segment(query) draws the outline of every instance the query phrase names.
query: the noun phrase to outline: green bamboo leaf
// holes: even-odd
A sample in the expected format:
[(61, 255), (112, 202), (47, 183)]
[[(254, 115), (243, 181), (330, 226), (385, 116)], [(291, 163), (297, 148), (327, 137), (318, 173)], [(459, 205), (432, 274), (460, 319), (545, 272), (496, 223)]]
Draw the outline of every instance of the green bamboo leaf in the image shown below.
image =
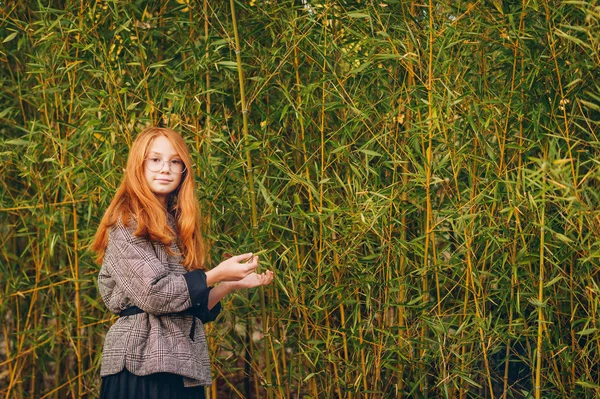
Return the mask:
[(347, 13), (347, 16), (351, 18), (362, 18), (371, 19), (371, 15), (360, 12), (349, 12), (351, 13)]
[(14, 108), (10, 107), (7, 107), (0, 111), (0, 119), (4, 118), (9, 112), (13, 111)]
[(555, 232), (553, 232), (553, 235), (559, 240), (565, 243), (572, 243), (573, 241), (573, 240), (561, 233)]
[(556, 29), (555, 31), (557, 35), (579, 45), (588, 47), (588, 43), (576, 37), (565, 32), (560, 29)]
[(600, 104), (593, 103), (586, 100), (581, 99), (577, 100), (587, 107), (592, 109), (600, 111)]
[(575, 382), (577, 385), (582, 386), (586, 388), (596, 389), (600, 389), (600, 385), (597, 384), (592, 382), (579, 380)]
[(21, 139), (11, 139), (13, 140), (9, 140), (5, 141), (5, 144), (11, 145), (15, 145), (24, 146), (29, 144), (29, 142), (25, 140)]
[(383, 155), (380, 153), (372, 150), (366, 149), (359, 149), (359, 151), (367, 155), (369, 155), (375, 157), (380, 157)]
[(528, 297), (527, 299), (529, 303), (536, 307), (540, 307), (545, 308), (548, 300), (547, 297), (544, 301), (540, 302), (537, 298), (533, 297)]
[(18, 31), (16, 31), (6, 36), (6, 37), (3, 41), (3, 43), (6, 43), (11, 41), (18, 35)]
[(167, 64), (173, 59), (171, 58), (169, 59), (162, 60), (160, 61), (152, 64), (147, 68), (152, 69), (154, 69), (163, 68), (169, 65)]
[(232, 70), (237, 70), (237, 63), (234, 61), (218, 61), (217, 64), (225, 67)]
[(595, 333), (600, 329), (596, 328), (588, 328), (581, 331), (577, 332), (578, 335), (586, 336)]
[(416, 58), (418, 54), (410, 52), (406, 52), (408, 53), (400, 54), (376, 54), (374, 57), (375, 60), (382, 60), (397, 59)]
[(319, 374), (318, 372), (314, 373), (311, 373), (306, 376), (303, 380), (303, 382), (305, 382)]
[(545, 288), (547, 288), (551, 286), (564, 279), (562, 276), (557, 276), (545, 284), (544, 285)]
[(367, 61), (363, 62), (358, 66), (359, 67), (353, 68), (350, 72), (349, 70), (349, 74), (355, 74), (359, 73), (363, 71), (370, 66), (370, 63)]
[(469, 384), (476, 387), (481, 388), (481, 385), (479, 384), (475, 381), (469, 377), (465, 375), (461, 374), (459, 377), (463, 380), (467, 382)]

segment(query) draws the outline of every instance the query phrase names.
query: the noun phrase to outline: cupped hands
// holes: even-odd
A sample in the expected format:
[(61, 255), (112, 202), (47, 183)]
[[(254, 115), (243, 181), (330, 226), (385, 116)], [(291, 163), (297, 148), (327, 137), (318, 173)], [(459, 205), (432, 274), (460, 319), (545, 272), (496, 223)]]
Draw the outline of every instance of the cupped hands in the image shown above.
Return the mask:
[(266, 286), (272, 282), (274, 274), (272, 271), (268, 270), (265, 272), (260, 274), (255, 272), (251, 273), (242, 279), (235, 282), (231, 282), (235, 289), (243, 289), (254, 288), (262, 285)]
[(207, 285), (210, 286), (221, 281), (240, 281), (253, 273), (258, 266), (258, 256), (255, 256), (251, 253), (244, 254), (233, 256), (227, 259), (214, 268), (206, 272)]

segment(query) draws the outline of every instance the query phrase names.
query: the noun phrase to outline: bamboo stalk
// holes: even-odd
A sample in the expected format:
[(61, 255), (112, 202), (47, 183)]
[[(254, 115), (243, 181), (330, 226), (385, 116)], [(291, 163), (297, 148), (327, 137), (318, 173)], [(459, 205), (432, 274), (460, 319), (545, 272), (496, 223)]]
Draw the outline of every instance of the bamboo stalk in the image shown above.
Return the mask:
[[(428, 5), (428, 22), (429, 26), (428, 41), (428, 51), (427, 82), (426, 86), (428, 99), (427, 134), (427, 140), (423, 139), (421, 144), (424, 151), (426, 160), (424, 169), (425, 173), (425, 199), (426, 203), (424, 227), (425, 239), (423, 254), (422, 295), (422, 300), (423, 308), (426, 309), (429, 302), (429, 289), (428, 272), (430, 268), (430, 248), (435, 245), (435, 236), (432, 227), (434, 225), (432, 207), (431, 188), (432, 166), (433, 158), (432, 153), (433, 149), (432, 144), (435, 113), (433, 102), (433, 80), (434, 82), (433, 69), (434, 21), (434, 8), (433, 1), (429, 0)], [(421, 387), (424, 397), (428, 398), (429, 392), (429, 386), (427, 372), (424, 368), (426, 359), (427, 350), (425, 345), (428, 335), (428, 330), (424, 322), (421, 329), (420, 358), (422, 361), (422, 371), (423, 378), (421, 383)], [(423, 316), (427, 316), (426, 315), (424, 309)]]
[[(207, 133), (207, 137), (210, 142), (212, 128), (211, 123), (211, 84), (210, 73), (208, 69), (205, 75), (206, 105), (205, 113), (206, 112), (206, 126), (205, 130)], [(208, 54), (210, 44), (209, 35), (210, 31), (209, 30), (210, 22), (208, 8), (208, 0), (203, 0), (204, 26), (204, 32), (206, 40), (206, 45), (205, 50)]]
[(540, 268), (538, 278), (538, 293), (537, 302), (538, 312), (537, 321), (538, 327), (537, 334), (536, 357), (534, 387), (535, 399), (541, 399), (541, 388), (542, 354), (542, 350), (544, 323), (544, 311), (543, 307), (544, 299), (545, 245), (545, 229), (546, 221), (545, 217), (546, 209), (546, 184), (547, 174), (545, 160), (542, 169), (542, 187), (541, 208), (539, 212), (540, 218), (540, 233), (539, 266)]
[[(505, 363), (503, 379), (503, 392), (500, 399), (506, 399), (508, 394), (508, 383), (510, 360), (509, 362), (511, 351), (511, 345), (512, 339), (510, 338), (513, 333), (513, 328), (512, 324), (514, 319), (514, 311), (512, 305), (509, 309), (508, 334), (509, 337), (507, 341), (505, 353)], [(511, 305), (515, 301), (515, 292), (517, 284), (517, 273), (515, 265), (516, 264), (517, 244), (518, 241), (515, 236), (513, 243), (511, 253), (511, 264), (513, 265), (511, 275), (510, 301)]]
[[(338, 398), (343, 398), (340, 386), (340, 379), (337, 365), (334, 361), (333, 363), (335, 382), (335, 390)], [(338, 252), (334, 252), (333, 259), (333, 263), (335, 268), (334, 272), (336, 276), (336, 280), (340, 281), (339, 271), (341, 268)], [(333, 214), (329, 217), (332, 233), (332, 241), (336, 242), (338, 238), (335, 230)], [(328, 331), (332, 328), (328, 316), (326, 319)], [(333, 352), (330, 344), (331, 340), (328, 333), (327, 341), (329, 346), (330, 346), (329, 351)], [(339, 310), (343, 308), (343, 302), (338, 305)], [(343, 313), (343, 310), (340, 310), (340, 313)]]
[[(16, 392), (15, 394), (17, 397), (22, 398), (22, 389), (17, 389), (22, 383), (21, 373), (26, 364), (28, 356), (17, 356), (15, 359), (15, 363), (9, 376), (9, 380), (6, 397), (10, 397), (11, 392), (14, 388)], [(31, 319), (31, 316), (33, 308), (33, 300), (32, 302), (27, 315), (23, 332), (28, 330)], [(26, 338), (26, 334), (23, 334), (18, 341), (17, 352), (19, 353), (21, 352)], [(21, 330), (18, 325), (16, 331), (21, 332)]]
[[(206, 117), (205, 128), (207, 139), (210, 144), (211, 136), (211, 94), (210, 90), (211, 86), (209, 69), (205, 74), (205, 82), (206, 102), (205, 107)], [(208, 0), (203, 0), (204, 30), (204, 34), (206, 42), (205, 50), (208, 54), (209, 48), (209, 30), (210, 22), (208, 6)], [(208, 388), (210, 399), (217, 399), (217, 381), (213, 380), (212, 385)], [(215, 340), (214, 336), (210, 336), (210, 344), (214, 349)], [(196, 141), (197, 151), (200, 151), (200, 146), (197, 139)], [(205, 147), (210, 151), (211, 145)], [(191, 9), (190, 10), (190, 19), (192, 18)], [(199, 169), (196, 173), (200, 173)]]
[[(473, 294), (473, 302), (475, 306), (475, 315), (478, 322), (481, 323), (483, 319), (482, 311), (481, 311), (479, 303), (479, 296), (477, 293), (477, 289), (475, 285), (473, 276), (474, 272), (471, 256), (472, 236), (469, 232), (465, 231), (465, 235), (467, 238), (466, 250), (467, 248), (467, 288), (472, 290)], [(480, 340), (486, 374), (487, 383), (490, 397), (494, 399), (493, 385), (491, 379), (491, 374), (488, 356), (488, 349), (485, 343), (485, 335), (483, 327), (479, 326), (478, 331), (480, 336)]]
[[(505, 364), (503, 380), (503, 393), (500, 399), (506, 399), (508, 394), (509, 361), (511, 350), (511, 338), (513, 331), (513, 306), (509, 306), (509, 323), (508, 332), (509, 338), (507, 342), (505, 354)], [(514, 46), (513, 53), (514, 61), (511, 82), (511, 91), (515, 91), (516, 85), (515, 83), (516, 79), (517, 61), (520, 56), (520, 65), (519, 86), (523, 87), (524, 71), (524, 58), (521, 54), (517, 45)], [(515, 299), (515, 293), (518, 283), (518, 277), (516, 267), (513, 266), (511, 276), (510, 303), (513, 304)], [(522, 0), (519, 24), (519, 32), (524, 32), (525, 28), (526, 4), (526, 0)], [(515, 266), (516, 262), (518, 237), (518, 229), (515, 229), (511, 254), (511, 264)], [(518, 149), (519, 153), (517, 160), (518, 165), (516, 169), (521, 170), (522, 164), (522, 150)], [(520, 130), (519, 140), (522, 141), (523, 123), (521, 118), (519, 118), (519, 132)], [(503, 135), (508, 136), (508, 117), (507, 119)], [(521, 100), (523, 96), (522, 88), (520, 92)], [(521, 149), (522, 144), (518, 145)], [(519, 184), (520, 178), (517, 182)]]
[[(9, 375), (9, 379), (6, 397), (9, 398), (12, 390), (15, 389), (15, 396), (19, 398), (23, 398), (23, 390), (17, 388), (23, 384), (21, 374), (27, 363), (27, 360), (30, 354), (35, 351), (36, 347), (26, 350), (22, 350), (28, 334), (22, 333), (17, 342), (17, 356), (13, 359), (16, 364), (8, 369), (12, 369)], [(16, 310), (15, 315), (17, 319), (17, 325), (16, 332), (25, 332), (30, 330), (35, 320), (35, 313), (38, 295), (38, 291), (34, 289), (32, 294), (24, 324), (23, 329), (21, 329), (20, 318), (19, 300), (16, 298)], [(35, 276), (34, 280), (35, 288), (39, 285), (41, 278), (41, 270), (43, 263), (40, 255), (39, 232), (37, 233), (38, 244), (33, 247), (34, 255)], [(11, 361), (6, 361), (10, 363)]]
[[(364, 334), (363, 332), (361, 311), (359, 307), (356, 312), (357, 321), (358, 329), (358, 343), (360, 347), (360, 352), (359, 350), (360, 358), (360, 373), (361, 371), (360, 379), (362, 383), (362, 389), (366, 392), (369, 388), (367, 382), (366, 358), (365, 354), (364, 343)], [(361, 303), (358, 289), (356, 293), (357, 303), (359, 304)]]
[[(293, 46), (293, 59), (295, 72), (296, 94), (298, 113), (298, 121), (300, 125), (300, 135), (299, 139), (301, 143), (303, 162), (304, 167), (303, 171), (306, 177), (307, 182), (311, 182), (311, 177), (308, 159), (308, 154), (305, 137), (306, 132), (305, 130), (301, 92), (301, 83), (299, 67), (298, 43), (296, 41)], [(297, 270), (302, 269), (301, 262), (306, 256), (302, 247), (298, 245), (298, 238), (294, 221), (292, 218), (294, 234), (294, 242), (296, 247), (297, 265)], [(308, 204), (310, 212), (314, 212), (315, 208), (313, 194), (309, 186), (306, 190), (308, 200)], [(317, 394), (316, 380), (312, 378), (309, 381), (309, 390), (315, 397)], [(304, 323), (304, 335), (308, 342), (311, 338), (308, 323)], [(302, 305), (302, 313), (305, 320), (309, 320), (306, 307)], [(296, 31), (296, 25), (297, 13), (294, 21), (294, 31)], [(302, 296), (302, 304), (306, 305), (304, 294)], [(296, 205), (301, 208), (301, 203)], [(305, 234), (304, 229), (300, 232)]]
[(77, 382), (77, 389), (78, 397), (82, 397), (84, 387), (82, 377), (84, 373), (83, 367), (82, 348), (82, 338), (84, 333), (82, 319), (82, 315), (80, 281), (79, 245), (78, 229), (77, 222), (78, 221), (76, 209), (74, 205), (72, 210), (73, 224), (73, 241), (74, 263), (73, 268), (75, 273), (74, 277), (75, 289), (75, 304), (77, 328), (76, 346), (77, 366), (78, 375)]
[[(243, 127), (244, 141), (246, 145), (246, 162), (249, 193), (251, 205), (252, 229), (252, 233), (255, 247), (259, 247), (257, 234), (258, 230), (258, 222), (254, 183), (254, 173), (248, 128), (248, 106), (245, 95), (245, 82), (241, 56), (241, 49), (237, 25), (234, 0), (230, 0), (232, 23), (234, 31), (235, 41), (235, 50), (239, 82), (241, 109), (242, 107)], [(273, 387), (272, 383), (270, 343), (271, 339), (270, 329), (266, 311), (264, 287), (261, 286), (259, 291), (261, 306), (262, 325), (265, 342), (264, 348), (266, 385), (267, 395), (269, 399), (273, 399)]]
[[(575, 260), (570, 264), (569, 273), (569, 304), (571, 320), (574, 320), (576, 316), (575, 307), (575, 296), (574, 289), (575, 291), (574, 276), (574, 267), (576, 264)], [(577, 340), (575, 335), (576, 333), (573, 321), (568, 324), (570, 325), (571, 349), (572, 353), (577, 353)], [(570, 384), (571, 388), (575, 387), (576, 379), (575, 362), (573, 362), (569, 368), (571, 382), (570, 380)]]
[[(549, 7), (548, 0), (544, 0), (544, 5), (546, 20), (548, 27), (548, 31), (547, 38), (555, 69), (556, 77), (556, 81), (558, 85), (561, 98), (560, 101), (562, 101), (566, 98), (565, 96), (560, 69), (558, 62), (559, 57), (556, 50), (556, 46), (554, 38), (554, 33), (555, 29), (551, 17), (551, 13)], [(577, 175), (575, 167), (575, 162), (572, 153), (572, 147), (570, 135), (570, 130), (568, 120), (567, 107), (566, 104), (562, 107), (562, 114), (561, 116), (563, 120), (564, 128), (563, 132), (565, 141), (567, 145), (567, 150), (573, 181), (572, 180), (573, 187), (577, 187), (577, 181), (576, 177)], [(574, 191), (574, 195), (577, 196), (577, 191)]]
[[(401, 213), (401, 219), (400, 242), (403, 243), (407, 242), (407, 234), (408, 218), (406, 206), (408, 199), (407, 188), (408, 186), (409, 170), (406, 162), (401, 164), (402, 185), (403, 189), (400, 198), (403, 205)], [(398, 309), (398, 323), (400, 327), (398, 340), (401, 342), (410, 342), (404, 334), (407, 328), (406, 313), (405, 305), (407, 299), (406, 284), (400, 284), (398, 295), (398, 302), (400, 305)], [(415, 86), (416, 80), (413, 59), (407, 59), (407, 92)], [(398, 386), (397, 389), (399, 399), (403, 399), (405, 386), (404, 375), (405, 363), (401, 361), (397, 375)], [(399, 258), (399, 277), (402, 282), (406, 281), (406, 277), (407, 258), (403, 253)], [(406, 130), (410, 131), (414, 117), (411, 108), (406, 107)], [(407, 37), (407, 48), (409, 52), (414, 52), (414, 44), (410, 37)], [(414, 15), (416, 6), (414, 1), (410, 1), (409, 14)], [(409, 353), (412, 353), (412, 348), (409, 347)], [(397, 123), (397, 128), (399, 131), (399, 124)]]
[[(11, 344), (11, 333), (8, 327), (9, 323), (4, 322), (2, 327), (5, 350), (6, 356), (9, 360), (0, 364), (0, 366), (4, 366), (6, 364), (7, 371), (9, 375), (13, 375), (13, 362), (9, 359), (12, 359), (11, 347), (10, 342)], [(6, 397), (9, 398), (8, 391)]]
[[(303, 171), (307, 182), (311, 182), (311, 176), (308, 159), (308, 152), (305, 137), (306, 132), (304, 122), (303, 103), (301, 93), (302, 82), (300, 76), (300, 64), (298, 50), (299, 42), (293, 42), (293, 61), (294, 69), (297, 113), (298, 117), (297, 119), (300, 126), (300, 136), (296, 139), (302, 151)], [(306, 256), (304, 249), (298, 242), (298, 237), (296, 223), (292, 217), (292, 221), (294, 244), (296, 249), (297, 265), (297, 270), (302, 269), (302, 261)], [(308, 322), (303, 323), (304, 328), (303, 331), (305, 339), (309, 341), (313, 335), (310, 332), (308, 320), (310, 321), (303, 290), (301, 297), (302, 301), (301, 311), (303, 319)], [(308, 206), (311, 213), (315, 211), (313, 195), (310, 187), (306, 187), (306, 193), (308, 200)], [(308, 381), (309, 389), (313, 396), (317, 395), (316, 379), (312, 378)], [(294, 18), (293, 25), (294, 32), (297, 32), (296, 21), (299, 16), (295, 13), (296, 18)], [(301, 224), (299, 232), (302, 236), (306, 236), (307, 233)], [(301, 202), (295, 205), (301, 210)], [(299, 170), (301, 165), (296, 165)], [(300, 201), (303, 200), (299, 197)]]

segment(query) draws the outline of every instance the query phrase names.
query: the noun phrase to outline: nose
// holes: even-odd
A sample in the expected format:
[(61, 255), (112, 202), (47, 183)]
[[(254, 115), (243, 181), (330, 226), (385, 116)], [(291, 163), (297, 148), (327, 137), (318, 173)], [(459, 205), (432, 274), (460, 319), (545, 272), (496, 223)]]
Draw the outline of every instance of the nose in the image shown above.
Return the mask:
[(167, 161), (163, 161), (162, 166), (160, 170), (161, 173), (166, 172), (166, 173), (170, 172), (170, 163)]

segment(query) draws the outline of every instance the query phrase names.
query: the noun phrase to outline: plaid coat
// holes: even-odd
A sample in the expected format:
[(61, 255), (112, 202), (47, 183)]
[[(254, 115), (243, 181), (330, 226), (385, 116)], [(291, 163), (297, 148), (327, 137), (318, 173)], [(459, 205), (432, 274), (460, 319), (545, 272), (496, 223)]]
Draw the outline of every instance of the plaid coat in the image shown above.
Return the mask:
[[(144, 313), (121, 317), (111, 326), (105, 338), (101, 368), (101, 376), (115, 374), (126, 368), (132, 373), (140, 376), (163, 372), (182, 375), (185, 386), (210, 385), (212, 381), (210, 361), (203, 323), (215, 320), (220, 310), (220, 303), (209, 311), (207, 305), (210, 288), (206, 287), (206, 274), (201, 270), (187, 272), (181, 264), (181, 256), (168, 254), (162, 243), (135, 236), (136, 223), (132, 219), (127, 227), (120, 221), (110, 228), (108, 242), (98, 280), (99, 289), (104, 302), (110, 311), (117, 314), (130, 306), (138, 306)], [(169, 214), (169, 223), (176, 232), (174, 218)], [(173, 243), (170, 249), (176, 254), (178, 250), (177, 244)]]

